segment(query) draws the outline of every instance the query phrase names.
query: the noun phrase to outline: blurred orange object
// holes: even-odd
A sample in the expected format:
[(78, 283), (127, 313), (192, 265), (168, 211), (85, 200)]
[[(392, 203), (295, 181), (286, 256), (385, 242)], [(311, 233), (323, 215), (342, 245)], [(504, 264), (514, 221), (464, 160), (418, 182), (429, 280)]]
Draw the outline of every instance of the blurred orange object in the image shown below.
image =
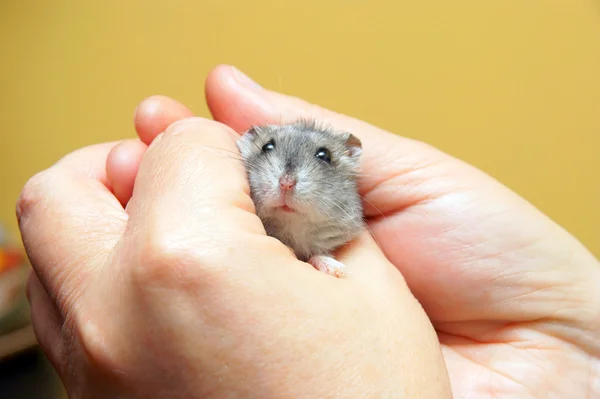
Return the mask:
[(1, 273), (10, 269), (22, 266), (25, 260), (22, 252), (16, 248), (6, 247), (4, 248), (0, 248), (0, 273)]

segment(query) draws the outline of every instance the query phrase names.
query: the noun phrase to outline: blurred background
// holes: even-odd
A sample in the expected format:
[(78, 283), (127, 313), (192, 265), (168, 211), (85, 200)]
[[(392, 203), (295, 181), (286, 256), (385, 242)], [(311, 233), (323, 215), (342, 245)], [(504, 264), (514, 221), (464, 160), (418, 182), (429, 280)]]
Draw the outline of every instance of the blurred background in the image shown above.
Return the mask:
[[(476, 165), (518, 192), (580, 239), (598, 257), (600, 252), (600, 0), (475, 0), (379, 1), (317, 0), (243, 1), (223, 0), (187, 1), (129, 0), (125, 1), (27, 0), (0, 0), (0, 221), (14, 246), (19, 244), (13, 205), (26, 179), (74, 149), (97, 142), (134, 137), (132, 118), (137, 103), (153, 93), (171, 96), (190, 106), (195, 113), (209, 117), (202, 91), (206, 75), (217, 63), (233, 64), (268, 88), (299, 96), (326, 107), (361, 118), (399, 134), (423, 140)], [(64, 398), (62, 390), (40, 352), (34, 349), (19, 355), (7, 356), (0, 364), (0, 390), (2, 398)], [(15, 347), (28, 347), (28, 334)]]

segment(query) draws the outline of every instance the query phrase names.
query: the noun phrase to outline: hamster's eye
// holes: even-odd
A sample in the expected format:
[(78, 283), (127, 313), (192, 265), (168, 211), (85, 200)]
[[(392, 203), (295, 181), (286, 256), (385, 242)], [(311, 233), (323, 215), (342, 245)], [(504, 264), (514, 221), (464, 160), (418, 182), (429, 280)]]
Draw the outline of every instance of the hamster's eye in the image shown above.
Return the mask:
[(274, 140), (271, 140), (264, 145), (263, 145), (262, 149), (262, 153), (266, 153), (271, 151), (275, 149), (275, 145)]
[(323, 147), (322, 147), (318, 149), (315, 155), (317, 158), (329, 164), (330, 164), (332, 160), (330, 151)]

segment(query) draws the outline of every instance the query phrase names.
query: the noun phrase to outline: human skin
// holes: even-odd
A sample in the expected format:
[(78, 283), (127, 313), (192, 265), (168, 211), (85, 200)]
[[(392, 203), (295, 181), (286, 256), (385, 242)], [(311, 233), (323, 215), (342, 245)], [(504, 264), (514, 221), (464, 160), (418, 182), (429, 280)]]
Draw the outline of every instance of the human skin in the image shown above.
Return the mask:
[[(455, 398), (593, 398), (600, 395), (600, 294), (600, 268), (596, 259), (574, 238), (524, 200), (482, 172), (425, 144), (390, 134), (368, 124), (259, 87), (228, 66), (219, 66), (208, 76), (206, 88), (207, 100), (214, 118), (238, 132), (244, 131), (250, 124), (277, 123), (308, 116), (323, 120), (357, 135), (363, 143), (363, 174), (360, 183), (370, 230), (389, 261), (399, 270), (436, 329)], [(146, 146), (173, 122), (191, 116), (191, 112), (175, 101), (164, 97), (153, 97), (140, 104), (135, 119), (140, 141), (127, 141), (114, 148), (108, 156), (106, 178), (120, 202), (130, 211), (137, 197), (129, 198), (135, 181), (136, 194), (144, 179), (138, 167), (147, 163)], [(55, 341), (69, 341), (40, 321), (37, 336), (55, 336)], [(41, 291), (34, 277), (31, 292)], [(57, 291), (46, 283), (49, 293)]]
[[(251, 124), (278, 123), (308, 117), (323, 120), (357, 135), (363, 143), (363, 174), (360, 184), (370, 228), (389, 260), (399, 269), (436, 328), (450, 375), (455, 398), (483, 398), (492, 397), (547, 398), (600, 397), (600, 269), (598, 261), (571, 235), (523, 199), (484, 173), (423, 143), (393, 135), (366, 123), (260, 87), (239, 71), (228, 66), (218, 66), (209, 76), (206, 83), (206, 98), (214, 118), (241, 133)], [(124, 143), (122, 152), (143, 154), (142, 143), (150, 143), (155, 135), (173, 121), (192, 114), (186, 107), (166, 97), (155, 96), (142, 103), (136, 115), (136, 125), (141, 141)], [(139, 162), (134, 156), (115, 169), (132, 171)], [(133, 185), (131, 179), (114, 177), (116, 185)]]
[[(24, 243), (35, 272), (28, 284), (28, 295), (32, 308), (32, 322), (39, 341), (64, 382), (70, 398), (261, 398), (452, 398), (449, 382), (437, 336), (429, 320), (397, 269), (385, 257), (367, 231), (338, 255), (347, 267), (348, 277), (339, 280), (297, 260), (289, 249), (266, 233), (254, 210), (243, 165), (230, 156), (236, 151), (235, 132), (221, 123), (193, 117), (172, 124), (147, 147), (115, 147), (114, 143), (91, 146), (70, 154), (26, 183), (16, 208)], [(108, 186), (121, 195), (134, 177), (135, 187), (125, 209)], [(133, 169), (119, 169), (118, 164), (142, 159)], [(106, 173), (118, 178), (109, 185)]]

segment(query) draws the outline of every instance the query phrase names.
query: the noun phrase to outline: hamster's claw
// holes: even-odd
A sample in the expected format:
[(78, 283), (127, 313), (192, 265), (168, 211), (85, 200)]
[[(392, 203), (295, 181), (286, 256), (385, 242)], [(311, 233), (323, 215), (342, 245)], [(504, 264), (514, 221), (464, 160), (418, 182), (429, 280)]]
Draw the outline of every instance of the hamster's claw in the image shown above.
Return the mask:
[(338, 261), (331, 257), (327, 256), (312, 256), (308, 261), (314, 268), (322, 272), (324, 272), (338, 278), (344, 277), (346, 273), (346, 268), (344, 264)]

